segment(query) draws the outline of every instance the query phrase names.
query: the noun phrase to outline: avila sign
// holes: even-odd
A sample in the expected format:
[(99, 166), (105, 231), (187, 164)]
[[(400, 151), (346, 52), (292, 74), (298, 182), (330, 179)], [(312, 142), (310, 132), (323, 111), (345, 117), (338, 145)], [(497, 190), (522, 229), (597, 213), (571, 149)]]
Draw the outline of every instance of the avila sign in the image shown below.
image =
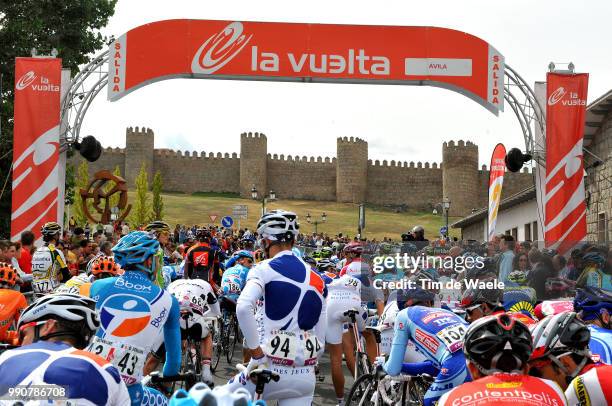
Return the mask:
[(430, 27), (374, 26), (198, 20), (165, 20), (133, 28), (110, 45), (108, 97), (112, 102), (140, 87), (159, 80), (181, 77), (254, 80), (349, 83), (422, 85), (438, 86), (456, 91), (476, 101), (496, 115), (504, 108), (504, 57), (490, 44), (472, 35), (451, 29)]

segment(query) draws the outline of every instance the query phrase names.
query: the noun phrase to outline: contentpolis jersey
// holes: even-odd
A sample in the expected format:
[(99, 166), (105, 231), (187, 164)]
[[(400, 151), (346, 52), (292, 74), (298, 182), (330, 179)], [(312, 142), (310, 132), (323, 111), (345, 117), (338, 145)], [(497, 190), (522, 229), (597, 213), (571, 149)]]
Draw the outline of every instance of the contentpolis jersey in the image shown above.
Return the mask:
[(494, 374), (469, 383), (465, 383), (447, 393), (440, 399), (438, 406), (482, 406), (492, 404), (502, 406), (565, 406), (567, 402), (561, 389), (555, 382), (526, 375), (510, 374)]

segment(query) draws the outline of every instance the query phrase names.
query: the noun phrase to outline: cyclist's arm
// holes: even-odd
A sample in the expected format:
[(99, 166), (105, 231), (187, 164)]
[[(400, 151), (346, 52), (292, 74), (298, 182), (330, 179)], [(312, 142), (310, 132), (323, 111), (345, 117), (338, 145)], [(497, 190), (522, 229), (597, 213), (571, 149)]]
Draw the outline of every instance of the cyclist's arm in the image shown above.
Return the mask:
[(248, 280), (237, 301), (236, 313), (239, 325), (240, 326), (246, 341), (247, 347), (252, 350), (259, 347), (259, 336), (257, 328), (257, 323), (255, 318), (256, 302), (263, 294), (263, 289), (258, 280), (251, 279)]
[(399, 312), (396, 317), (394, 329), (394, 335), (389, 358), (384, 365), (384, 369), (387, 374), (394, 376), (399, 374), (401, 371), (406, 348), (410, 336), (408, 322), (405, 312)]
[(61, 281), (64, 282), (68, 281), (71, 277), (71, 275), (69, 271), (69, 269), (61, 251), (55, 249), (53, 250), (52, 250), (54, 261), (56, 261), (60, 267), (59, 271), (61, 275)]
[(317, 354), (318, 356), (322, 356), (324, 349), (325, 337), (327, 324), (326, 307), (326, 299), (321, 302), (323, 303), (319, 320), (315, 328), (315, 333), (319, 342), (321, 346)]
[(172, 376), (176, 375), (180, 372), (181, 344), (180, 327), (179, 322), (180, 316), (179, 305), (177, 299), (172, 296), (172, 304), (168, 318), (164, 326), (164, 340), (166, 352), (166, 359), (163, 370), (163, 376)]

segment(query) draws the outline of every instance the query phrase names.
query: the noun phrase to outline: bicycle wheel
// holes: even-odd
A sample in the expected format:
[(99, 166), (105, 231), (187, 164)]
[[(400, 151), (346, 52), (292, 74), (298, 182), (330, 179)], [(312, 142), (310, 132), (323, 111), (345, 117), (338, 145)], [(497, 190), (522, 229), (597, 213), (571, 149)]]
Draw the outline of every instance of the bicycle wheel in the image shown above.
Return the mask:
[(407, 395), (408, 401), (406, 404), (412, 406), (421, 405), (424, 403), (424, 399), (425, 395), (428, 390), (431, 383), (419, 377), (416, 377), (409, 382), (408, 387)]
[(354, 383), (351, 388), (346, 399), (346, 406), (358, 406), (373, 405), (377, 404), (375, 397), (377, 389), (377, 382), (373, 375), (361, 375)]
[(232, 314), (230, 317), (229, 324), (227, 328), (228, 334), (226, 335), (227, 339), (227, 346), (226, 357), (227, 361), (231, 366), (239, 334), (238, 331), (238, 326), (235, 314)]
[(213, 335), (213, 357), (211, 361), (211, 372), (214, 373), (218, 365), (223, 354), (223, 346), (225, 331), (225, 327), (222, 321), (218, 325), (218, 331), (211, 332)]

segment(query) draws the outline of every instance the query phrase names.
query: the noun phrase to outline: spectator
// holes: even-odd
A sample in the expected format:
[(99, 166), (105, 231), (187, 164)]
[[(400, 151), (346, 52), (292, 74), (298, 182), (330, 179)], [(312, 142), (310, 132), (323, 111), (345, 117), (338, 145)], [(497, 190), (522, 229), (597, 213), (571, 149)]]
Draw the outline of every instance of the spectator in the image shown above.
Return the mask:
[(76, 222), (74, 218), (74, 216), (71, 216), (69, 220), (68, 226), (69, 224), (69, 230), (73, 232), (76, 226)]
[(552, 260), (553, 268), (556, 274), (560, 277), (564, 279), (568, 279), (570, 269), (566, 266), (567, 264), (567, 260), (561, 255), (555, 255)]
[(83, 272), (86, 271), (86, 267), (89, 262), (93, 257), (92, 252), (92, 243), (86, 239), (80, 241), (79, 245), (78, 264), (78, 269)]
[(546, 300), (549, 298), (545, 288), (547, 279), (556, 276), (552, 263), (552, 257), (551, 252), (547, 251), (541, 252), (533, 247), (529, 255), (530, 261), (532, 264), (532, 270), (529, 276), (529, 286), (533, 288), (536, 292), (537, 300)]
[(504, 235), (500, 240), (499, 244), (499, 248), (501, 252), (499, 263), (498, 276), (499, 280), (505, 284), (509, 282), (508, 277), (513, 270), (514, 252), (514, 245), (515, 243), (514, 238), (510, 235)]
[(125, 221), (121, 229), (121, 236), (125, 236), (125, 235), (129, 234), (130, 230), (130, 229), (127, 223)]
[(84, 230), (80, 227), (76, 227), (74, 230), (71, 242), (72, 245), (78, 246), (81, 240), (85, 238)]
[(520, 253), (516, 255), (515, 256), (513, 262), (513, 270), (518, 271), (516, 270), (523, 272), (527, 275), (529, 273), (530, 269), (529, 258), (527, 253)]
[(114, 231), (114, 228), (112, 224), (111, 223), (104, 225), (104, 227), (103, 229), (105, 236), (108, 238), (106, 239), (111, 238), (112, 235)]
[(19, 261), (19, 266), (24, 273), (28, 274), (32, 273), (32, 253), (34, 241), (35, 237), (33, 232), (29, 231), (22, 232), (20, 240), (21, 244), (21, 248), (18, 263)]
[(86, 223), (84, 230), (85, 238), (88, 239), (90, 238), (90, 231), (91, 231), (89, 223)]
[(109, 241), (104, 241), (100, 246), (100, 251), (103, 255), (108, 256), (113, 256), (112, 250), (113, 244)]

